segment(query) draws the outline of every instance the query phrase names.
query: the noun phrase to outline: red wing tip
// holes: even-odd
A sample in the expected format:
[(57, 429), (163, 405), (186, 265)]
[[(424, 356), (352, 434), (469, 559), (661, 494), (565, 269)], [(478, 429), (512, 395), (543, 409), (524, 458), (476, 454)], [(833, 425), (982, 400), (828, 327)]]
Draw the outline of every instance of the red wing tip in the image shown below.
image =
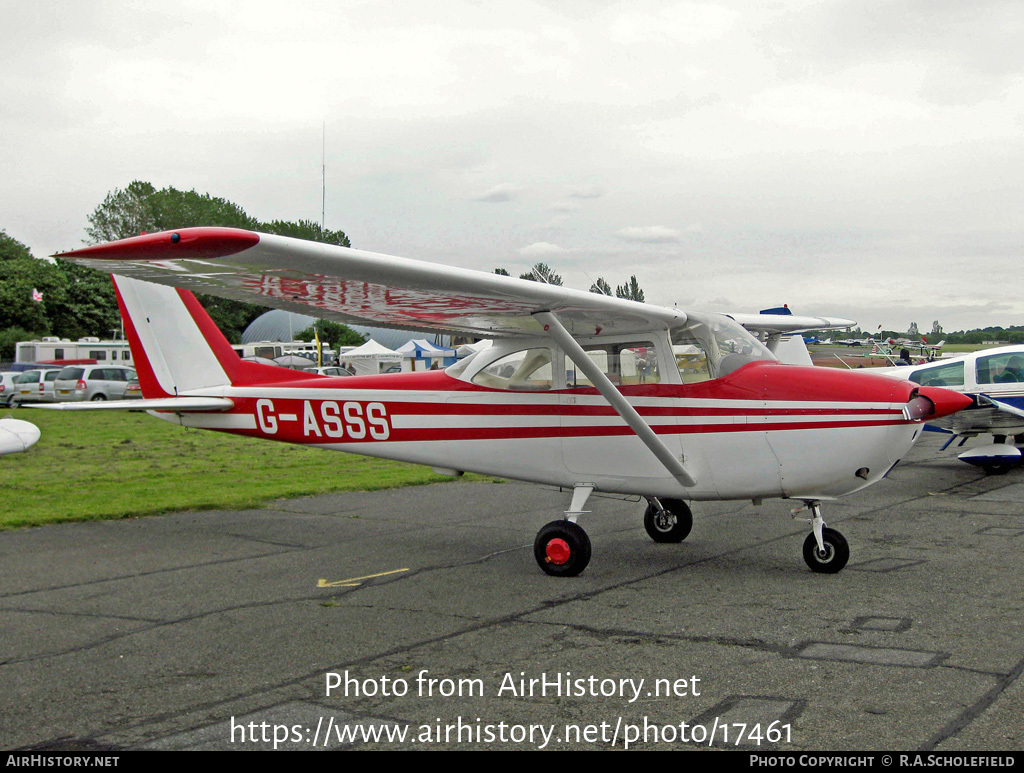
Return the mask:
[(98, 245), (91, 246), (51, 256), (57, 258), (76, 258), (112, 260), (168, 260), (190, 258), (215, 258), (237, 253), (256, 245), (261, 240), (258, 233), (241, 229), (218, 227), (194, 227), (147, 234)]

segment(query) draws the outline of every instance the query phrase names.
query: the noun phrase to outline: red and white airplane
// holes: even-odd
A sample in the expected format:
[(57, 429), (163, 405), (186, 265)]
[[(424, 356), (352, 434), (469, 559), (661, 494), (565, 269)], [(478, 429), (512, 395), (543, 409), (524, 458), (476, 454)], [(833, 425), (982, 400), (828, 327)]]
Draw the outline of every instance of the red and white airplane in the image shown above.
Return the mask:
[[(184, 425), (424, 464), (451, 475), (472, 471), (573, 489), (566, 517), (543, 526), (535, 540), (535, 557), (545, 573), (562, 576), (579, 575), (591, 557), (591, 542), (577, 521), (593, 491), (646, 497), (645, 529), (656, 542), (680, 542), (692, 528), (690, 501), (786, 498), (804, 501), (811, 529), (802, 552), (813, 571), (835, 573), (847, 563), (850, 548), (840, 533), (824, 527), (819, 504), (879, 481), (909, 449), (927, 420), (954, 412), (972, 402), (961, 394), (883, 377), (785, 365), (734, 321), (722, 315), (693, 313), (491, 274), (241, 230), (203, 227), (151, 234), (69, 252), (62, 256), (112, 273), (145, 400), (113, 403), (54, 405), (61, 409), (130, 407)], [(334, 320), (428, 331), (458, 332), (495, 340), (492, 346), (441, 371), (337, 379), (241, 361), (188, 289), (309, 313)]]

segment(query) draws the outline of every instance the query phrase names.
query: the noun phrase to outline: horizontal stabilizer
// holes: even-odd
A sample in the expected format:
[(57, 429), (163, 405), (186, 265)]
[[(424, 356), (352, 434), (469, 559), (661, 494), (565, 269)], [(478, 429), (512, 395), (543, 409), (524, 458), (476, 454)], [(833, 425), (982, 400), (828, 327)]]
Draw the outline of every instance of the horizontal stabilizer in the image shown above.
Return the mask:
[(229, 398), (206, 397), (181, 397), (108, 401), (70, 402), (50, 404), (29, 404), (24, 407), (54, 410), (93, 410), (168, 411), (178, 413), (225, 411), (234, 407), (234, 402)]

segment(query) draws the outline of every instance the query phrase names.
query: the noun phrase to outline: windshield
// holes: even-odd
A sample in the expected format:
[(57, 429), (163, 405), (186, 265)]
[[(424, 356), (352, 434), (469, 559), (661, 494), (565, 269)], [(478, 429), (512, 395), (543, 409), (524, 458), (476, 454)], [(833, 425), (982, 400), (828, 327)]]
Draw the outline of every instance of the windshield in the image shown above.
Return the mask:
[(777, 361), (776, 357), (762, 344), (734, 320), (721, 315), (705, 314), (690, 314), (685, 324), (670, 331), (673, 350), (683, 383), (692, 383), (725, 376), (746, 364), (755, 361)]

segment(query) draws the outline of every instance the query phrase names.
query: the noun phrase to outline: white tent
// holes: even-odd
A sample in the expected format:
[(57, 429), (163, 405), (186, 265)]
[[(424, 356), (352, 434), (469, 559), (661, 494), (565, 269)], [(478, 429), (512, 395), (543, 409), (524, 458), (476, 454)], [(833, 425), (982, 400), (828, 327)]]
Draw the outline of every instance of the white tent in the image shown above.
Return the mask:
[(387, 371), (392, 366), (401, 366), (403, 361), (402, 354), (383, 346), (372, 339), (362, 345), (339, 355), (339, 360), (357, 375), (376, 374)]
[(455, 363), (455, 351), (451, 349), (441, 349), (431, 344), (424, 339), (414, 339), (396, 350), (409, 360), (403, 364), (403, 369), (416, 370), (424, 370), (431, 366), (436, 367)]

